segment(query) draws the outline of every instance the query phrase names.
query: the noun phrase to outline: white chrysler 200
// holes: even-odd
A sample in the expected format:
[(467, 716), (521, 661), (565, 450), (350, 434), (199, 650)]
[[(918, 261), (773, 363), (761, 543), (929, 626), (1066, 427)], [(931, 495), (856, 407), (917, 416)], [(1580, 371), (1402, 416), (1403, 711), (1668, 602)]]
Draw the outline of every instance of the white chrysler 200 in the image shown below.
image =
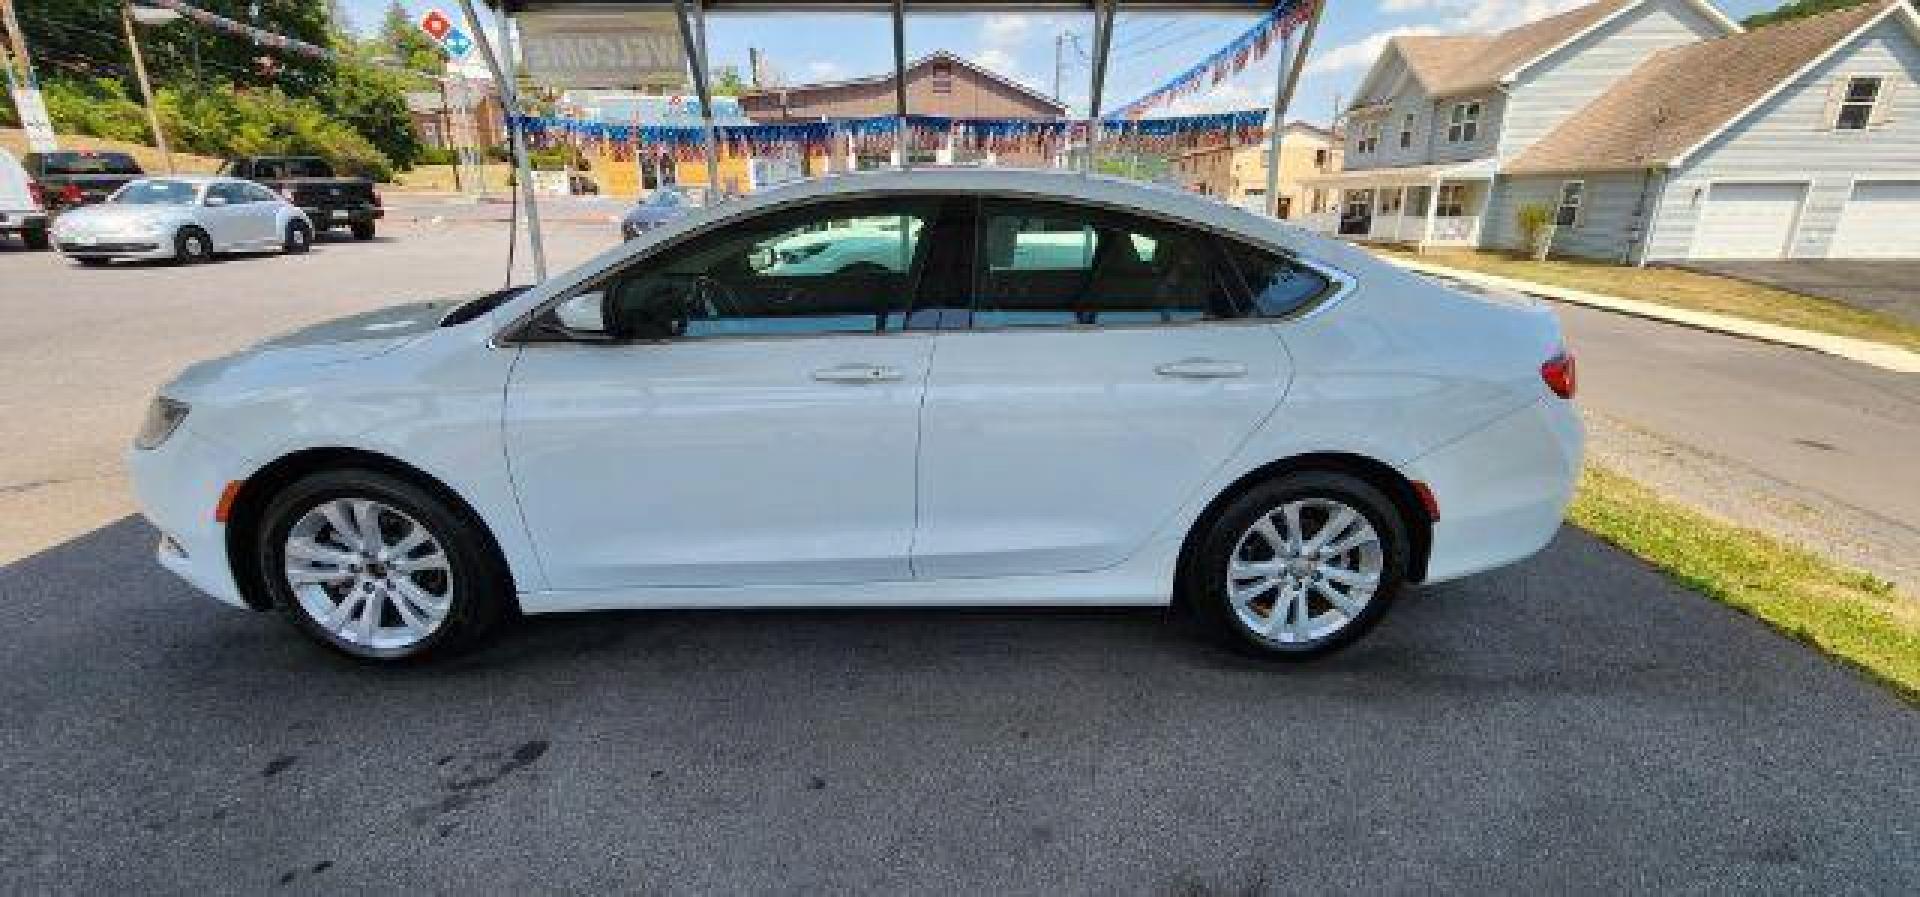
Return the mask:
[[(1234, 644), (1275, 657), (1314, 656), (1347, 643), (1376, 623), (1403, 585), (1458, 577), (1529, 557), (1556, 533), (1581, 457), (1573, 368), (1552, 313), (1525, 299), (1460, 292), (1389, 266), (1358, 250), (1201, 197), (1109, 179), (1054, 172), (955, 170), (848, 175), (792, 185), (681, 218), (540, 285), (459, 302), (406, 305), (317, 326), (187, 370), (160, 392), (129, 456), (142, 505), (161, 533), (160, 562), (226, 604), (284, 613), (315, 640), (359, 658), (400, 661), (474, 643), (515, 609), (529, 613), (619, 608), (1184, 604)], [(855, 244), (844, 266), (821, 265), (836, 238)]]

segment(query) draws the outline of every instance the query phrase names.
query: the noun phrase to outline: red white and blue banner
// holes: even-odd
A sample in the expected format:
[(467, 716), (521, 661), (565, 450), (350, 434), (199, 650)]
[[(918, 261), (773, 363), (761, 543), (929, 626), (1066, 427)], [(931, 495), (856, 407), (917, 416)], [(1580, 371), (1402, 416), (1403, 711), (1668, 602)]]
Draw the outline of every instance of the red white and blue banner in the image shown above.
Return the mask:
[[(907, 147), (926, 153), (950, 144), (957, 149), (1001, 154), (1025, 151), (1048, 156), (1087, 139), (1087, 122), (1053, 119), (975, 118), (911, 115), (905, 118)], [(822, 155), (836, 142), (851, 142), (857, 153), (875, 155), (890, 154), (900, 137), (901, 119), (893, 115), (786, 124), (723, 124), (714, 126), (716, 139), (729, 155), (773, 156), (793, 150)], [(531, 145), (542, 147), (570, 144), (624, 156), (630, 153), (670, 154), (693, 161), (702, 154), (707, 131), (700, 125), (646, 125), (573, 118), (519, 116), (514, 121)], [(1265, 136), (1266, 110), (1245, 110), (1201, 115), (1099, 122), (1101, 140), (1120, 142), (1146, 151), (1167, 152), (1220, 145), (1253, 143)]]
[(1103, 116), (1108, 119), (1140, 117), (1149, 109), (1170, 104), (1180, 98), (1201, 93), (1256, 64), (1270, 52), (1277, 39), (1283, 39), (1309, 20), (1315, 11), (1318, 0), (1283, 0), (1251, 27), (1217, 51), (1153, 90)]

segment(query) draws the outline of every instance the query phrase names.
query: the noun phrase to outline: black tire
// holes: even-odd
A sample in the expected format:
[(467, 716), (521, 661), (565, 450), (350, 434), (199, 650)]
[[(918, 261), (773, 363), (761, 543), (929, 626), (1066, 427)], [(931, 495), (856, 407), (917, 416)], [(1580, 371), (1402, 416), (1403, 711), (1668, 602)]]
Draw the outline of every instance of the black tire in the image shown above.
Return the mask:
[(173, 261), (177, 264), (200, 264), (211, 260), (213, 256), (213, 249), (210, 236), (199, 227), (182, 227), (175, 237), (174, 246), (175, 251)]
[(44, 251), (50, 248), (49, 231), (43, 227), (38, 228), (29, 228), (21, 231), (21, 238), (27, 249), (33, 251)]
[[(506, 614), (513, 603), (511, 579), (503, 560), (483, 533), (482, 524), (462, 508), (405, 479), (375, 470), (344, 468), (312, 473), (290, 484), (270, 499), (262, 514), (255, 538), (257, 585), (302, 633), (320, 644), (358, 660), (380, 664), (401, 664), (454, 653), (480, 644)], [(450, 604), (442, 622), (429, 635), (406, 647), (378, 647), (359, 644), (323, 627), (304, 607), (285, 576), (287, 537), (297, 522), (310, 511), (331, 500), (369, 498), (419, 521), (439, 544), (447, 560), (451, 578), (443, 584)], [(397, 619), (397, 609), (387, 606), (382, 617)]]
[(111, 259), (99, 257), (76, 257), (75, 260), (81, 265), (87, 267), (104, 267), (110, 264)]
[[(1402, 588), (1409, 566), (1410, 542), (1406, 524), (1391, 501), (1379, 489), (1354, 476), (1336, 472), (1306, 471), (1286, 474), (1252, 488), (1233, 500), (1207, 525), (1179, 578), (1179, 598), (1208, 630), (1234, 648), (1257, 656), (1285, 660), (1304, 660), (1337, 651), (1363, 635), (1382, 618)], [(1229, 566), (1242, 538), (1258, 521), (1288, 504), (1303, 500), (1330, 500), (1358, 512), (1373, 529), (1379, 544), (1377, 586), (1363, 607), (1332, 632), (1298, 641), (1281, 641), (1253, 629), (1234, 608), (1228, 596)], [(1308, 616), (1332, 613), (1333, 605), (1323, 597), (1310, 593), (1321, 610), (1308, 609)], [(1269, 608), (1277, 607), (1280, 590), (1273, 590)], [(1257, 552), (1260, 546), (1250, 544), (1246, 551)], [(1314, 521), (1303, 521), (1304, 530)]]
[(304, 254), (311, 249), (313, 237), (311, 228), (303, 222), (296, 220), (288, 223), (283, 240), (283, 252), (287, 254)]
[(374, 221), (352, 223), (350, 227), (351, 232), (354, 239), (362, 241), (374, 239), (377, 229)]

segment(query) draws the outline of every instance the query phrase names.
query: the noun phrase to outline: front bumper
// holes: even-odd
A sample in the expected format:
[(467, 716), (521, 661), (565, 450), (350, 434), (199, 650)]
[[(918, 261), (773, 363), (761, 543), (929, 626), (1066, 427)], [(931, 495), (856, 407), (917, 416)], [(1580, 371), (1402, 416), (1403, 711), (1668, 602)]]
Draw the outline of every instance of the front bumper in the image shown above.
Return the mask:
[(105, 241), (90, 243), (80, 243), (66, 240), (56, 241), (56, 246), (63, 255), (82, 258), (143, 258), (166, 257), (173, 255), (172, 248), (159, 242)]
[(1404, 474), (1427, 485), (1434, 493), (1441, 517), (1433, 526), (1426, 582), (1444, 581), (1517, 562), (1542, 550), (1559, 530), (1580, 470), (1584, 445), (1583, 427), (1572, 403), (1549, 396), (1403, 466)]
[(239, 608), (248, 608), (235, 581), (227, 549), (225, 525), (215, 520), (215, 512), (227, 483), (240, 478), (240, 460), (184, 428), (153, 450), (129, 449), (127, 457), (137, 500), (145, 517), (162, 533), (156, 559), (161, 565), (220, 602)]

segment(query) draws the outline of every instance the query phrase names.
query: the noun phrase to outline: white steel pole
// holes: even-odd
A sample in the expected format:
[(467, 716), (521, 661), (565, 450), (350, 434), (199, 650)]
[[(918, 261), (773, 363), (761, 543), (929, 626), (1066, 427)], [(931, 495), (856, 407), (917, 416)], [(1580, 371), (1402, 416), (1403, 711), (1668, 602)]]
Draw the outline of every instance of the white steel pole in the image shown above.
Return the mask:
[[(1277, 135), (1283, 128), (1285, 119), (1313, 41), (1317, 28), (1325, 9), (1325, 0), (1302, 0), (1302, 2), (1313, 2), (1314, 6), (1297, 47), (1289, 39), (1288, 44), (1292, 49), (1292, 58), (1287, 60), (1283, 68), (1287, 73), (1275, 101), (1272, 113), (1272, 124)], [(1277, 210), (1277, 189), (1275, 185), (1276, 177), (1270, 172), (1268, 192), (1269, 214)], [(1278, 163), (1278, 140), (1276, 136), (1271, 143), (1274, 150), (1274, 164)]]
[(1278, 187), (1281, 162), (1281, 152), (1285, 123), (1282, 118), (1286, 113), (1285, 93), (1294, 50), (1294, 34), (1290, 31), (1285, 35), (1281, 56), (1276, 62), (1275, 94), (1269, 118), (1268, 157), (1266, 161), (1265, 200), (1265, 211), (1271, 217), (1278, 217), (1279, 205)]
[(163, 157), (167, 173), (175, 174), (175, 166), (163, 128), (160, 121), (142, 52), (138, 41), (128, 0), (122, 0), (122, 23), (132, 56), (138, 81), (145, 103), (147, 115), (156, 145)]
[[(515, 160), (516, 180), (527, 215), (529, 243), (534, 257), (536, 280), (544, 281), (547, 276), (544, 248), (540, 232), (536, 196), (532, 182), (530, 165), (518, 128), (513, 127), (513, 120), (521, 115), (512, 79), (511, 60), (502, 61), (496, 54), (493, 44), (482, 28), (471, 0), (459, 0), (478, 48), (498, 87), (508, 121), (510, 142)], [(507, 25), (504, 9), (500, 13), (503, 32)]]
[(892, 0), (892, 35), (895, 72), (894, 82), (896, 105), (896, 124), (895, 157), (896, 165), (902, 168), (911, 168), (911, 155), (907, 145), (908, 137), (907, 117), (908, 113), (904, 37), (904, 0)]

